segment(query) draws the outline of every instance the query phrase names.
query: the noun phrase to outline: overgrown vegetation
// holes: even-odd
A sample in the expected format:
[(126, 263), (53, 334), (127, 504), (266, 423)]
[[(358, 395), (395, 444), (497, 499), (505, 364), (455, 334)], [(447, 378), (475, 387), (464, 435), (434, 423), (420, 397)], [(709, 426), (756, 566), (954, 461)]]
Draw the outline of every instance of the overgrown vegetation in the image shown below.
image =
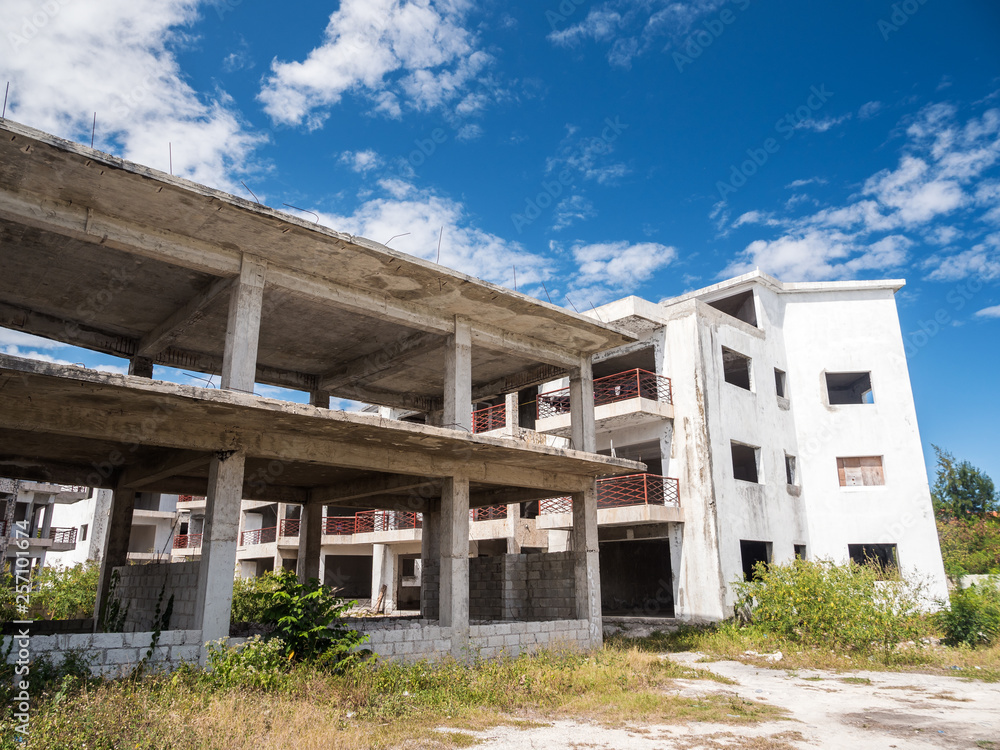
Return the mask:
[(935, 509), (939, 516), (961, 518), (972, 516), (982, 516), (998, 510), (1000, 502), (992, 479), (968, 461), (959, 461), (949, 452), (935, 445), (933, 446), (937, 459), (937, 468), (935, 480), (932, 490), (932, 497)]
[(937, 520), (937, 528), (946, 574), (952, 579), (971, 574), (1000, 574), (1000, 517), (943, 518), (939, 516)]
[(971, 647), (992, 645), (1000, 641), (1000, 591), (997, 587), (997, 580), (986, 584), (955, 589), (950, 595), (950, 608), (941, 610), (937, 616), (945, 637), (945, 643), (952, 646), (966, 645)]
[[(215, 663), (221, 675), (188, 667), (171, 675), (105, 683), (82, 681), (55, 703), (51, 692), (35, 704), (31, 733), (23, 744), (16, 741), (10, 720), (0, 723), (0, 748), (203, 748), (316, 747), (353, 750), (399, 746), (406, 742), (435, 747), (454, 747), (472, 743), (472, 737), (461, 730), (481, 729), (498, 724), (537, 726), (536, 719), (567, 716), (616, 722), (633, 721), (710, 721), (738, 725), (778, 717), (781, 711), (763, 702), (743, 700), (730, 693), (688, 699), (668, 690), (673, 679), (705, 677), (706, 672), (681, 666), (633, 648), (609, 648), (595, 654), (547, 652), (531, 657), (470, 663), (358, 664), (336, 675), (306, 663), (285, 662), (274, 642), (255, 641), (250, 649), (259, 669), (280, 678), (263, 684), (259, 673), (224, 661)], [(450, 727), (453, 736), (435, 731), (440, 726)]]
[(946, 572), (952, 579), (971, 574), (1000, 574), (1000, 518), (997, 514), (1000, 502), (993, 480), (967, 461), (958, 461), (948, 452), (934, 445), (938, 463), (932, 494), (937, 521), (938, 533)]
[(231, 612), (231, 620), (235, 623), (260, 623), (264, 622), (266, 612), (271, 604), (273, 595), (282, 585), (283, 578), (281, 573), (267, 572), (260, 576), (249, 578), (237, 578), (234, 582)]
[[(79, 619), (93, 616), (100, 571), (99, 564), (91, 560), (71, 567), (46, 567), (35, 573), (31, 581), (31, 608), (26, 617), (34, 619)], [(15, 579), (5, 571), (0, 589), (0, 622), (8, 622), (15, 619), (25, 619), (15, 610)]]
[(884, 662), (891, 659), (898, 643), (918, 637), (923, 627), (921, 612), (922, 593), (920, 585), (895, 576), (895, 580), (883, 580), (887, 574), (875, 564), (859, 565), (853, 562), (844, 565), (798, 560), (785, 565), (757, 565), (754, 580), (737, 582), (735, 586), (739, 596), (736, 609), (748, 622), (748, 626), (763, 634), (773, 635), (792, 643), (816, 647), (845, 649), (861, 653), (876, 653)]

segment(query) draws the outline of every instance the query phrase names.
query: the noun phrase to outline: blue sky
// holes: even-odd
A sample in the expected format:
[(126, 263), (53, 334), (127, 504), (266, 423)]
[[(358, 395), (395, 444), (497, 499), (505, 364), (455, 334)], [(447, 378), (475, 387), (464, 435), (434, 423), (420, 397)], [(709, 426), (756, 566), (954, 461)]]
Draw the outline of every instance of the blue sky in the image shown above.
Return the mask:
[[(248, 197), (243, 181), (264, 204), (310, 210), (324, 223), (426, 258), (440, 262), (501, 284), (520, 290), (580, 310), (629, 294), (660, 300), (757, 267), (788, 281), (903, 277), (909, 284), (897, 297), (922, 436), (979, 465), (1000, 481), (997, 435), (1000, 408), (1000, 5), (986, 0), (810, 3), (751, 0), (568, 0), (544, 2), (352, 0), (269, 5), (249, 0), (5, 0), (0, 83), (10, 80), (9, 118), (88, 143), (95, 111), (97, 147), (166, 171), (171, 148), (175, 173)], [(8, 352), (120, 369), (123, 364), (0, 329), (0, 348)], [(160, 368), (156, 375), (198, 382)]]

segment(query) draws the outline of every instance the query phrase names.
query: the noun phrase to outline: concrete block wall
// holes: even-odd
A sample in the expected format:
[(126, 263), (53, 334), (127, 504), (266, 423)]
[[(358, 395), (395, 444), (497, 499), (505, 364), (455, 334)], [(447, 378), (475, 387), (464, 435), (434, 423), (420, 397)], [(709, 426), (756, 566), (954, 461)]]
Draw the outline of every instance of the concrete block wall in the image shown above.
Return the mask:
[(508, 619), (504, 615), (504, 584), (507, 556), (494, 556), (492, 557), (479, 557), (470, 559), (470, 571), (469, 616), (471, 621), (490, 621)]
[(421, 565), (421, 612), (423, 616), (431, 620), (439, 619), (440, 561), (434, 558), (433, 560), (422, 560)]
[[(70, 634), (33, 636), (23, 639), (16, 636), (4, 636), (3, 641), (4, 650), (10, 645), (10, 638), (15, 641), (7, 660), (10, 665), (22, 659), (29, 663), (43, 657), (58, 665), (62, 663), (67, 651), (79, 651), (90, 660), (90, 668), (93, 675), (111, 678), (126, 676), (131, 673), (148, 652), (153, 634), (149, 632), (132, 632), (126, 633)], [(200, 630), (174, 630), (161, 632), (147, 666), (154, 669), (170, 670), (184, 663), (198, 664), (202, 644)]]
[(445, 658), (451, 653), (451, 628), (441, 627), (432, 621), (397, 618), (377, 619), (351, 618), (345, 621), (350, 627), (368, 635), (369, 639), (364, 647), (370, 649), (382, 659), (393, 661), (417, 661), (425, 659), (431, 660)]
[(590, 648), (590, 631), (587, 620), (572, 620), (543, 621), (539, 622), (504, 622), (474, 625), (470, 625), (470, 653), (481, 658), (515, 657), (524, 653), (531, 653), (543, 649), (561, 649), (586, 650)]
[(172, 613), (168, 625), (170, 630), (189, 630), (195, 626), (195, 603), (200, 562), (195, 560), (179, 563), (154, 563), (121, 566), (115, 569), (120, 578), (115, 594), (123, 607), (128, 606), (124, 629), (129, 632), (141, 632), (153, 630), (154, 613), (162, 590), (161, 616), (172, 594), (174, 598)]
[(566, 620), (575, 617), (575, 580), (574, 563), (571, 552), (512, 554), (500, 556), (470, 559), (470, 617), (471, 621)]

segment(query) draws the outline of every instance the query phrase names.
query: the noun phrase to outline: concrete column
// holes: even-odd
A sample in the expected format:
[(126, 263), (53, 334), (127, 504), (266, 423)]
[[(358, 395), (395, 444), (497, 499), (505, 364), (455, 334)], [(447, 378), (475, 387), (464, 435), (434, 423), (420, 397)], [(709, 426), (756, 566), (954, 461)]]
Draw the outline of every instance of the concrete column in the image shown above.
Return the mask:
[(112, 572), (115, 567), (126, 566), (132, 523), (136, 490), (119, 486), (114, 491), (111, 501), (106, 527), (106, 532), (101, 557), (101, 569), (95, 606), (95, 627), (100, 624), (103, 609), (105, 608)]
[(323, 391), (315, 391), (310, 393), (310, 405), (317, 407), (329, 409), (330, 407), (330, 393)]
[(505, 527), (505, 531), (508, 554), (520, 554), (520, 545), (517, 538), (517, 533), (520, 520), (520, 504), (515, 503), (507, 505), (507, 517)]
[(513, 435), (519, 427), (519, 394), (515, 392), (511, 394), (506, 394), (505, 399), (505, 407), (506, 427)]
[(572, 493), (573, 518), (572, 541), (576, 587), (575, 591), (577, 619), (585, 619), (589, 621), (591, 647), (596, 648), (600, 647), (603, 641), (597, 514), (596, 482), (584, 492)]
[(53, 499), (51, 497), (49, 501), (43, 509), (42, 514), (41, 533), (40, 537), (43, 539), (48, 539), (51, 531), (51, 526), (55, 504)]
[(300, 582), (304, 583), (313, 578), (320, 579), (320, 565), (323, 506), (319, 503), (309, 503), (302, 508), (300, 523), (297, 572)]
[(263, 294), (266, 274), (266, 261), (251, 255), (244, 255), (239, 280), (232, 286), (227, 327), (221, 383), (221, 388), (252, 393), (255, 380), (256, 363)]
[(130, 359), (128, 373), (131, 376), (149, 378), (153, 378), (153, 372), (154, 364), (152, 359), (144, 357), (134, 357)]
[(195, 607), (195, 627), (202, 630), (202, 643), (228, 637), (236, 555), (237, 539), (244, 477), (245, 455), (241, 450), (224, 457), (214, 457), (210, 463), (203, 542)]
[(596, 452), (593, 378), (591, 361), (589, 357), (583, 357), (579, 368), (571, 373), (570, 378), (571, 438), (573, 449), (581, 451)]
[(467, 321), (456, 317), (455, 326), (455, 333), (447, 338), (445, 349), (444, 395), (442, 420), (443, 426), (472, 432), (472, 396), (471, 392), (472, 360), (471, 329)]
[(422, 516), (421, 551), (421, 614), (424, 619), (438, 620), (440, 615), (439, 601), (440, 589), (440, 542), (441, 516), (440, 501), (429, 500)]
[(671, 580), (674, 609), (674, 618), (685, 619), (688, 615), (684, 594), (681, 584), (684, 562), (682, 554), (683, 548), (683, 538), (684, 524), (672, 523), (668, 525), (668, 533), (672, 582)]
[(372, 606), (375, 607), (382, 584), (386, 586), (386, 590), (383, 602), (384, 613), (389, 614), (395, 610), (396, 556), (390, 544), (373, 544), (372, 596)]
[(452, 655), (457, 659), (468, 659), (469, 617), (469, 483), (466, 477), (445, 477), (442, 488), (440, 553), (441, 557), (440, 610), (440, 622), (442, 627), (450, 627), (452, 631)]

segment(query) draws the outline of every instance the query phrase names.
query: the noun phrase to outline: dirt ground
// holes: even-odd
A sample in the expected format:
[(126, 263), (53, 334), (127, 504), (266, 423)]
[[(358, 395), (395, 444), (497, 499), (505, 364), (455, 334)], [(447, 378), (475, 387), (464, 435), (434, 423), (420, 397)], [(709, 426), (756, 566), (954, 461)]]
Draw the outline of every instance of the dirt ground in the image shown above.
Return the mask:
[[(638, 725), (614, 728), (572, 721), (558, 721), (546, 727), (527, 729), (500, 727), (476, 734), (480, 748), (492, 750), (571, 750), (589, 748), (623, 750), (692, 750), (726, 748), (758, 748), (762, 750), (782, 750), (786, 748), (873, 749), (900, 748), (1000, 748), (1000, 684), (983, 683), (956, 677), (907, 673), (871, 672), (836, 673), (824, 671), (767, 669), (729, 661), (696, 664), (737, 681), (739, 685), (725, 685), (703, 680), (677, 680), (675, 688), (680, 695), (688, 696), (732, 692), (747, 700), (765, 701), (788, 710), (790, 720), (766, 722), (744, 728), (720, 724)], [(669, 654), (675, 661), (695, 664), (700, 654)]]

